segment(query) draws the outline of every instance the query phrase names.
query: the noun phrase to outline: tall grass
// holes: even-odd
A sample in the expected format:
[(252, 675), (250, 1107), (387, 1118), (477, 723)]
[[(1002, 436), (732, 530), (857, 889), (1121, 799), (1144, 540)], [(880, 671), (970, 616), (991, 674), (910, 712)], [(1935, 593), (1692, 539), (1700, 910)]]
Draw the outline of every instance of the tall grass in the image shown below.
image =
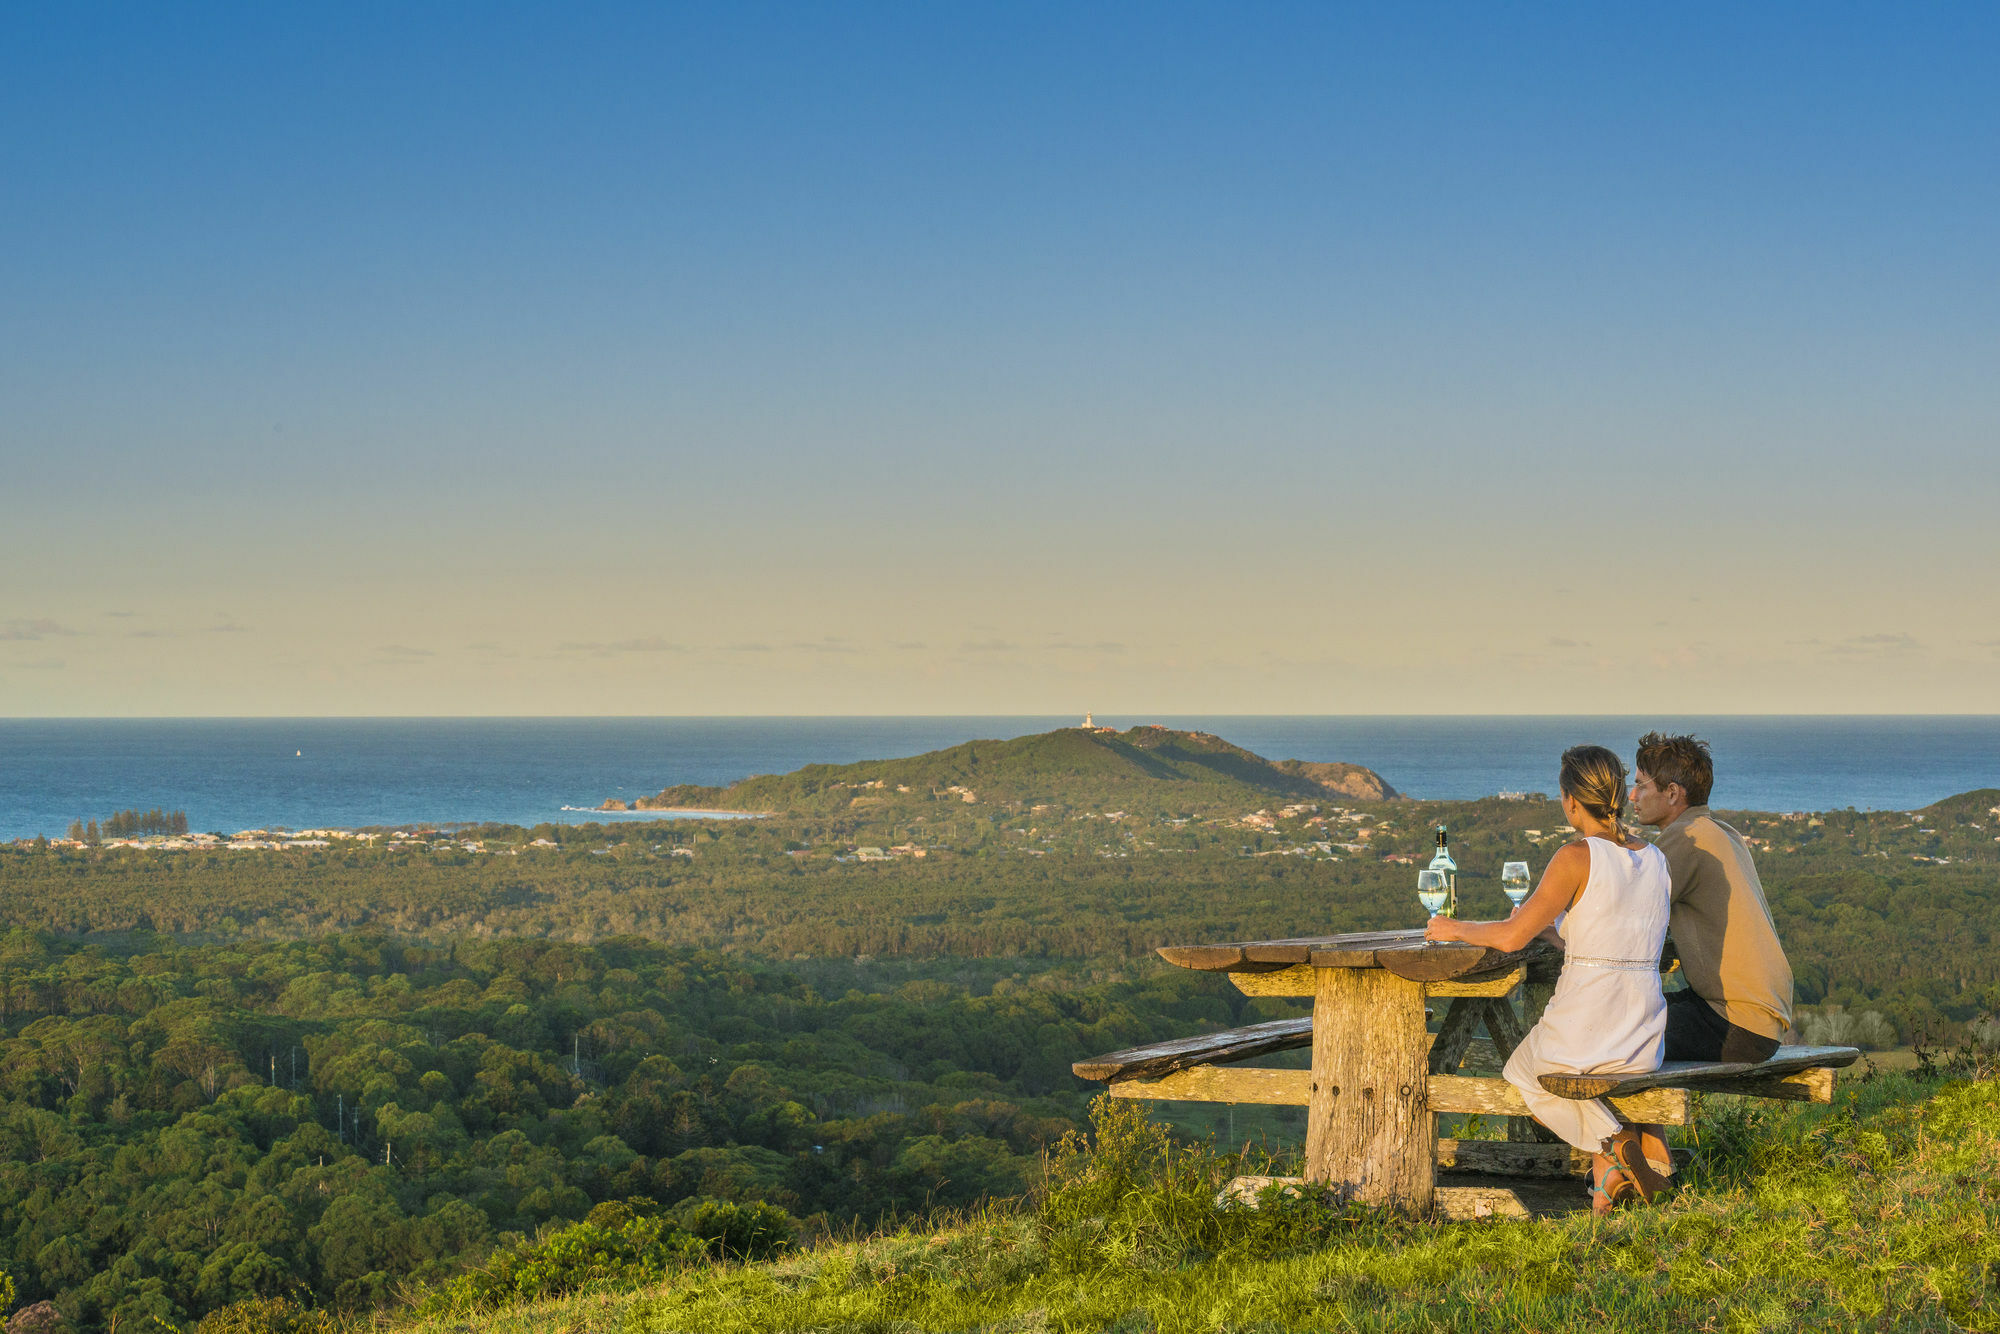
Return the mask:
[[(706, 1265), (645, 1292), (593, 1297), (482, 1318), (480, 1330), (724, 1334), (785, 1331), (1172, 1334), (1197, 1331), (1584, 1330), (1887, 1330), (2000, 1332), (2000, 1077), (1946, 1083), (1879, 1075), (1844, 1089), (1832, 1107), (1796, 1107), (1717, 1098), (1703, 1106), (1698, 1163), (1665, 1203), (1599, 1220), (1588, 1217), (1454, 1224), (1405, 1221), (1270, 1191), (1258, 1210), (1214, 1205), (1223, 1180), (1267, 1165), (1207, 1147), (1179, 1145), (1136, 1104), (1102, 1099), (1093, 1108), (1093, 1136), (1057, 1146), (1036, 1197), (939, 1227), (830, 1246), (760, 1266)], [(418, 1322), (405, 1334), (437, 1334), (460, 1325)]]

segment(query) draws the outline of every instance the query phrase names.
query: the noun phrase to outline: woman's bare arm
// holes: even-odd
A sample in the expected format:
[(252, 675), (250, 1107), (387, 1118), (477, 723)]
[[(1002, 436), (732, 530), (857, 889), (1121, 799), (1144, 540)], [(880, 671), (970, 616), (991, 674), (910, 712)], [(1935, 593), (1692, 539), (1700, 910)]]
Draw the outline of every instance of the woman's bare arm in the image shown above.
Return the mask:
[(1534, 894), (1503, 921), (1464, 921), (1443, 917), (1432, 917), (1426, 927), (1426, 940), (1466, 942), (1508, 952), (1520, 950), (1554, 924), (1557, 915), (1569, 909), (1588, 880), (1590, 859), (1588, 847), (1581, 842), (1565, 845), (1552, 857)]

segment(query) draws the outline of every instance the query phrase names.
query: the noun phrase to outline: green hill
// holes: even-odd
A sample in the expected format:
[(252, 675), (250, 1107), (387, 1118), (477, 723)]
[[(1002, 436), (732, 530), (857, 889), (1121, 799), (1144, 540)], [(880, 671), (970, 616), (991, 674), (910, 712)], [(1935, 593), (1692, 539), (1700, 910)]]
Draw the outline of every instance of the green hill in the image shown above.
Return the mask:
[(375, 1325), (394, 1334), (558, 1334), (585, 1329), (657, 1334), (805, 1331), (1164, 1334), (1531, 1330), (1567, 1334), (1662, 1330), (2000, 1331), (1995, 1275), (2000, 1258), (2000, 1079), (1968, 1067), (1955, 1082), (1882, 1075), (1845, 1080), (1831, 1108), (1709, 1102), (1694, 1162), (1664, 1201), (1597, 1220), (1586, 1212), (1468, 1224), (1414, 1223), (1310, 1200), (1267, 1199), (1259, 1210), (1215, 1208), (1216, 1189), (1234, 1172), (1269, 1170), (1226, 1146), (1173, 1144), (1140, 1106), (1099, 1102), (1089, 1150), (1074, 1138), (1049, 1151), (1039, 1189), (1025, 1202), (1001, 1202), (969, 1218), (853, 1239), (826, 1239), (764, 1262), (715, 1264), (690, 1245), (691, 1261), (624, 1259), (636, 1227), (582, 1224), (522, 1246), (428, 1296), (421, 1313)]
[(1048, 805), (1088, 810), (1128, 809), (1135, 812), (1201, 815), (1252, 810), (1271, 803), (1330, 800), (1378, 801), (1399, 796), (1379, 775), (1361, 765), (1293, 760), (1272, 761), (1211, 734), (1144, 725), (1121, 733), (1110, 729), (1069, 728), (1007, 740), (979, 740), (913, 757), (842, 765), (810, 765), (786, 775), (755, 776), (726, 787), (673, 786), (634, 804), (637, 809), (704, 808), (827, 813), (852, 807), (942, 802), (999, 805)]
[(1970, 825), (1974, 828), (2000, 824), (2000, 788), (1982, 788), (1945, 798), (1919, 812), (1934, 822), (1943, 821)]

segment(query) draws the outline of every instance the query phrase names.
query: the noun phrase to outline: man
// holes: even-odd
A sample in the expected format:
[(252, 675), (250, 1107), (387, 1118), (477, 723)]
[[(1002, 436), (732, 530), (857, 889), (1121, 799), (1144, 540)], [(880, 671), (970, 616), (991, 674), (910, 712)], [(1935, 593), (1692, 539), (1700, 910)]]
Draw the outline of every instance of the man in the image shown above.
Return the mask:
[(1636, 821), (1660, 828), (1657, 844), (1668, 862), (1672, 885), (1669, 934), (1677, 949), (1689, 989), (1668, 995), (1666, 1060), (1761, 1062), (1774, 1054), (1792, 1021), (1793, 975), (1774, 928), (1750, 850), (1738, 832), (1713, 817), (1707, 805), (1714, 775), (1708, 744), (1690, 736), (1670, 736), (1655, 732), (1640, 739), (1630, 805)]
[[(1669, 935), (1677, 949), (1688, 988), (1667, 994), (1666, 1060), (1761, 1062), (1775, 1053), (1792, 1020), (1793, 977), (1773, 925), (1750, 851), (1738, 831), (1713, 817), (1707, 805), (1714, 775), (1709, 747), (1698, 738), (1653, 732), (1640, 738), (1629, 805), (1636, 821), (1660, 829), (1657, 844), (1668, 862), (1671, 884)], [(1674, 1174), (1662, 1126), (1638, 1126), (1642, 1156), (1662, 1177)]]

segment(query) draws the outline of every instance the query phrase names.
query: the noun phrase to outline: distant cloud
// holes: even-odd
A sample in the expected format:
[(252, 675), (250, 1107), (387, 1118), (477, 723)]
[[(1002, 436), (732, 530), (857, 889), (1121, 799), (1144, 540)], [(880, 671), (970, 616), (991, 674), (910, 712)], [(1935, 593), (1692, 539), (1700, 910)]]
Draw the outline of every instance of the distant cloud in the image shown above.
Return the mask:
[(124, 637), (136, 639), (160, 639), (174, 637), (174, 632), (153, 628), (145, 629), (126, 632)]
[(852, 654), (860, 651), (844, 639), (838, 637), (828, 636), (818, 641), (806, 642), (795, 642), (790, 646), (795, 650), (814, 653), (843, 654)]
[(49, 618), (12, 619), (0, 624), (0, 641), (37, 641), (50, 637), (74, 637), (81, 633)]
[(726, 645), (722, 651), (734, 653), (768, 653), (776, 651), (772, 645), (759, 642), (743, 642)]
[(1120, 642), (1110, 641), (1099, 641), (1088, 643), (1079, 643), (1067, 641), (1053, 641), (1044, 646), (1046, 651), (1061, 652), (1118, 654), (1126, 652), (1126, 645)]
[(996, 653), (1017, 651), (1018, 645), (1007, 641), (996, 639), (968, 641), (961, 645), (960, 651), (978, 653)]
[(891, 647), (900, 651), (925, 651), (928, 646), (922, 641), (904, 641), (892, 643)]
[(1837, 655), (1862, 655), (1914, 651), (1922, 648), (1920, 641), (1905, 633), (1852, 636), (1824, 648), (1824, 652)]
[(249, 633), (251, 628), (236, 622), (225, 614), (218, 623), (203, 628), (206, 633)]
[(20, 661), (10, 664), (15, 668), (34, 671), (50, 671), (63, 669), (67, 664), (64, 660), (56, 658), (43, 658)]
[(105, 617), (112, 618), (124, 619), (136, 617), (139, 613), (129, 610), (114, 610), (102, 613)]
[[(517, 651), (507, 648), (495, 641), (476, 641), (465, 646), (465, 652), (473, 656), (472, 660), (482, 666), (489, 667), (501, 661), (517, 659), (520, 655)], [(562, 646), (558, 646), (557, 653), (563, 651)]]
[(1551, 648), (1568, 649), (1587, 648), (1591, 646), (1589, 641), (1578, 641), (1563, 637), (1551, 637), (1546, 640), (1546, 645)]
[(591, 641), (566, 641), (557, 645), (557, 652), (587, 654), (598, 657), (608, 657), (629, 654), (678, 653), (691, 651), (686, 645), (656, 637), (647, 637), (605, 642)]
[(384, 658), (399, 661), (410, 661), (430, 658), (435, 656), (434, 650), (397, 644), (378, 647), (377, 653)]

